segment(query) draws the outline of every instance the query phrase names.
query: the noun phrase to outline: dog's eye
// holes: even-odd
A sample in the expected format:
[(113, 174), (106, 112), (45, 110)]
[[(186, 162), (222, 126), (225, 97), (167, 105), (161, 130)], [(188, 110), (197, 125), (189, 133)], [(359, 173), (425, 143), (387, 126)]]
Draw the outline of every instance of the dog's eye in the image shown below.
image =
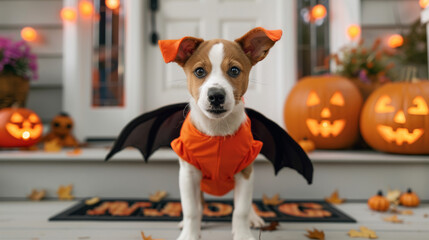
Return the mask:
[(201, 78), (205, 77), (207, 73), (206, 72), (203, 68), (200, 67), (194, 70), (194, 74), (197, 78)]
[(240, 73), (242, 71), (237, 67), (232, 67), (227, 71), (229, 72), (227, 72), (229, 76), (235, 78), (236, 76), (237, 78)]

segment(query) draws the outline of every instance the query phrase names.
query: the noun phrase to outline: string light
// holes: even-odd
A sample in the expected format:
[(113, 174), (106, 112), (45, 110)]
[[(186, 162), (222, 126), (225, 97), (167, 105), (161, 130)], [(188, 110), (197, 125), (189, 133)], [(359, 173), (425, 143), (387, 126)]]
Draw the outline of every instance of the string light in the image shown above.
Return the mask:
[(429, 0), (419, 0), (419, 6), (420, 4), (421, 8), (425, 8), (428, 7), (429, 3)]
[(352, 40), (360, 36), (361, 30), (360, 26), (355, 24), (350, 25), (347, 29), (347, 34)]
[(120, 4), (120, 0), (105, 0), (105, 3), (107, 7), (113, 10), (113, 9), (117, 9), (118, 8)]
[(70, 8), (63, 8), (60, 13), (61, 17), (64, 21), (74, 21), (76, 18), (76, 11), (74, 9)]
[(94, 9), (93, 4), (91, 2), (85, 1), (81, 1), (79, 4), (79, 10), (81, 14), (82, 15), (87, 17), (92, 16)]
[(21, 31), (21, 36), (23, 40), (30, 42), (35, 41), (37, 38), (37, 33), (35, 29), (31, 27), (24, 27)]
[(325, 6), (321, 4), (318, 4), (314, 6), (311, 11), (311, 15), (314, 20), (318, 20), (323, 18), (327, 15), (327, 11)]
[(395, 35), (390, 36), (388, 40), (388, 46), (392, 48), (396, 48), (402, 46), (404, 41), (403, 37), (402, 36), (398, 34), (393, 34)]

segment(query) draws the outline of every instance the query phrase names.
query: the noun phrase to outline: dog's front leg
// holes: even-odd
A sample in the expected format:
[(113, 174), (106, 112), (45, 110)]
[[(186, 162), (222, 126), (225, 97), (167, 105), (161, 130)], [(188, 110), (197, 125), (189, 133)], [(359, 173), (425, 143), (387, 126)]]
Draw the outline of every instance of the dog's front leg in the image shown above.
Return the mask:
[(201, 220), (202, 212), (200, 189), (200, 184), (202, 176), (201, 172), (193, 166), (185, 161), (179, 158), (180, 165), (179, 178), (179, 183), (183, 216), (183, 228), (181, 233), (177, 240), (198, 240), (200, 235)]
[[(249, 214), (251, 210), (252, 197), (253, 189), (253, 171), (251, 171), (250, 174), (246, 174), (239, 173), (235, 175), (234, 203), (234, 209), (232, 223), (232, 229), (234, 240), (255, 240), (250, 230), (249, 218)], [(248, 167), (251, 168), (251, 166)]]

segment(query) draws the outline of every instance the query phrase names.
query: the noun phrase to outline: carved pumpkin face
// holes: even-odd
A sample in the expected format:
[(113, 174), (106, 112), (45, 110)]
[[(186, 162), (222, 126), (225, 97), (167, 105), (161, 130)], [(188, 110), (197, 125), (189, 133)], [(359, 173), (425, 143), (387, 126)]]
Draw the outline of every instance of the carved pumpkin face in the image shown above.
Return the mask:
[(358, 136), (358, 122), (359, 114), (362, 103), (362, 98), (357, 88), (347, 79), (337, 76), (319, 76), (315, 77), (307, 77), (299, 81), (292, 90), (289, 95), (285, 107), (285, 122), (288, 130), (294, 139), (298, 141), (307, 138), (315, 143), (316, 148), (323, 149), (332, 149), (345, 148), (351, 146), (356, 140)]
[(55, 116), (51, 123), (51, 128), (53, 133), (57, 136), (63, 137), (64, 136), (70, 135), (71, 131), (73, 127), (73, 121), (70, 116), (64, 113), (62, 113), (56, 116)]
[(396, 153), (415, 154), (425, 154), (429, 153), (429, 149), (427, 149), (429, 142), (429, 82), (409, 83), (405, 82), (388, 84), (378, 89), (371, 95), (365, 104), (361, 117), (361, 129), (362, 135), (368, 144), (374, 148), (383, 151)]
[(19, 147), (30, 146), (36, 143), (40, 138), (43, 130), (43, 126), (37, 114), (32, 111), (28, 109), (22, 108), (8, 108), (0, 110), (0, 146), (5, 147)]

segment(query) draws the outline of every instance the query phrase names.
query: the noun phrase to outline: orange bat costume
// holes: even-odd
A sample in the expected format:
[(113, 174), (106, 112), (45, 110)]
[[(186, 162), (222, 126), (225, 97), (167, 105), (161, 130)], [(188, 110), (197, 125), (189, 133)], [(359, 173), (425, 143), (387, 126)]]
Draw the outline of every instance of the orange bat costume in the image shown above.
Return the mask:
[(188, 114), (182, 126), (180, 133), (180, 137), (171, 142), (171, 146), (178, 156), (198, 169), (202, 172), (201, 190), (206, 193), (217, 196), (224, 195), (233, 189), (235, 185), (234, 176), (252, 163), (259, 153), (262, 147), (263, 143), (259, 141), (254, 140), (251, 129), (251, 124), (249, 118), (243, 123), (234, 135), (228, 136), (209, 136), (202, 133), (195, 128), (192, 123)]

